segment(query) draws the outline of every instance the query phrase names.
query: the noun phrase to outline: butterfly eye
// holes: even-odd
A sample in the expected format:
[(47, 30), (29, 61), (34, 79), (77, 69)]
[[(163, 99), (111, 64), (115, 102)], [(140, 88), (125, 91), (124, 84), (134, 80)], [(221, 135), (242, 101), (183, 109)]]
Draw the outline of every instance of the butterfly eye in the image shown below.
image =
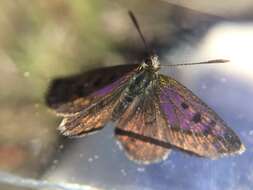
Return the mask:
[(201, 121), (201, 114), (200, 113), (196, 113), (193, 117), (192, 120), (193, 122), (198, 123)]

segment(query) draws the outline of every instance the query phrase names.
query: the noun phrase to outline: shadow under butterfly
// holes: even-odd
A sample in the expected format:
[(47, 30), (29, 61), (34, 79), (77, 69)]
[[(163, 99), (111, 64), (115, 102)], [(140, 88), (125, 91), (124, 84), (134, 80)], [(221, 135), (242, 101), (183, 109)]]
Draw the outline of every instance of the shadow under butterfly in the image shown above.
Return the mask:
[[(142, 164), (147, 164), (156, 162), (166, 159), (172, 149), (177, 149), (196, 156), (214, 159), (227, 155), (242, 153), (245, 149), (239, 138), (212, 109), (211, 109), (189, 90), (171, 77), (159, 74), (160, 64), (157, 56), (150, 51), (145, 40), (135, 17), (132, 12), (128, 12), (139, 34), (150, 55), (140, 64), (125, 65), (102, 68), (90, 71), (82, 75), (65, 79), (58, 79), (53, 82), (50, 87), (46, 99), (48, 106), (55, 110), (58, 115), (64, 117), (58, 129), (64, 135), (70, 137), (81, 137), (95, 132), (103, 128), (107, 122), (112, 121), (115, 123), (115, 135), (119, 143), (123, 148), (130, 159)], [(175, 66), (201, 64), (210, 64), (227, 62), (227, 60), (218, 59), (204, 62), (172, 65), (165, 66)]]

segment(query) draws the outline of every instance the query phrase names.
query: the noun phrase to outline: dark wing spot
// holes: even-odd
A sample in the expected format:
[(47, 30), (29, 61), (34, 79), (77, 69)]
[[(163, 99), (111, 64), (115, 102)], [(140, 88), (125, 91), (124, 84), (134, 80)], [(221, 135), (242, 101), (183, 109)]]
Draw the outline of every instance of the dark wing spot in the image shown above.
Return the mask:
[(201, 115), (198, 111), (193, 117), (192, 120), (193, 122), (198, 123), (201, 121)]
[(189, 107), (189, 105), (184, 102), (182, 103), (181, 104), (182, 108), (184, 109), (188, 109)]

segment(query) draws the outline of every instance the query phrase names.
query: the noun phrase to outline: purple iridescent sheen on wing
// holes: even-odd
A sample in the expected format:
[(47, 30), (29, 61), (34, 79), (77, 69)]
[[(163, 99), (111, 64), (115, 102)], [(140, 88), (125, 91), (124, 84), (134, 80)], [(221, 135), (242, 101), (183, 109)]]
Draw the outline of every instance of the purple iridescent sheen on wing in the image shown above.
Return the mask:
[[(189, 100), (184, 98), (191, 98), (189, 97), (184, 97), (177, 93), (173, 87), (165, 87), (160, 94), (161, 106), (164, 111), (164, 113), (167, 117), (167, 121), (169, 122), (172, 127), (177, 125), (178, 123), (182, 129), (185, 130), (190, 130), (196, 132), (202, 132), (208, 130), (209, 130), (210, 125), (207, 123), (201, 123), (199, 122), (195, 123), (192, 119), (197, 112), (204, 112), (204, 109), (199, 106), (198, 104), (194, 106), (195, 102), (189, 102)], [(196, 108), (197, 106), (198, 110), (196, 112)], [(185, 107), (182, 106), (184, 103)]]
[(124, 76), (112, 83), (96, 91), (89, 96), (97, 96), (102, 97), (110, 93), (115, 89), (125, 82), (129, 79), (129, 74), (128, 74)]
[(80, 75), (75, 76), (62, 79), (58, 79), (54, 80), (50, 86), (47, 96), (47, 102), (48, 106), (54, 109), (58, 115), (66, 116), (70, 116), (79, 112), (82, 110), (87, 108), (91, 103), (94, 104), (94, 101), (98, 100), (105, 96), (109, 94), (123, 83), (127, 81), (134, 72), (138, 65), (135, 64), (131, 65), (122, 65), (97, 69), (86, 72)]
[(216, 158), (226, 154), (240, 153), (244, 151), (244, 147), (237, 136), (225, 123), (218, 115), (189, 90), (178, 82), (168, 76), (160, 75), (159, 84), (160, 82), (159, 91), (160, 106), (168, 125), (167, 135), (170, 143), (183, 150), (188, 151), (201, 156), (212, 158)]

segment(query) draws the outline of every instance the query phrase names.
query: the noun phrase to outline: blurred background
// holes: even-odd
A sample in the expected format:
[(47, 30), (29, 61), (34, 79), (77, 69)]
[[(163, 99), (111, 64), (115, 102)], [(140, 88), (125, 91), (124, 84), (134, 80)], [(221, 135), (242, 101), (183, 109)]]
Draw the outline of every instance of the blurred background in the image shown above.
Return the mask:
[[(253, 64), (253, 2), (249, 0), (229, 0), (223, 2), (216, 0), (211, 1), (189, 0), (175, 1), (171, 0), (75, 0), (71, 1), (65, 0), (2, 0), (0, 4), (0, 116), (0, 189), (12, 190), (29, 189), (38, 189), (52, 183), (57, 185), (52, 189), (159, 189), (163, 190), (168, 189), (221, 190), (250, 190), (253, 186), (253, 127)], [(178, 152), (173, 152), (167, 160), (158, 164), (143, 166), (128, 160), (116, 144), (113, 135), (113, 127), (109, 125), (99, 133), (80, 139), (67, 139), (60, 136), (56, 130), (61, 120), (45, 105), (45, 97), (53, 80), (76, 75), (91, 69), (122, 64), (139, 63), (146, 51), (127, 13), (129, 9), (133, 11), (139, 21), (146, 39), (159, 55), (162, 64), (172, 64), (222, 58), (231, 60), (229, 64), (223, 64), (173, 68), (162, 68), (161, 72), (172, 76), (185, 85), (201, 98), (217, 112), (240, 137), (247, 149), (242, 155), (223, 158), (215, 161), (197, 158)]]

